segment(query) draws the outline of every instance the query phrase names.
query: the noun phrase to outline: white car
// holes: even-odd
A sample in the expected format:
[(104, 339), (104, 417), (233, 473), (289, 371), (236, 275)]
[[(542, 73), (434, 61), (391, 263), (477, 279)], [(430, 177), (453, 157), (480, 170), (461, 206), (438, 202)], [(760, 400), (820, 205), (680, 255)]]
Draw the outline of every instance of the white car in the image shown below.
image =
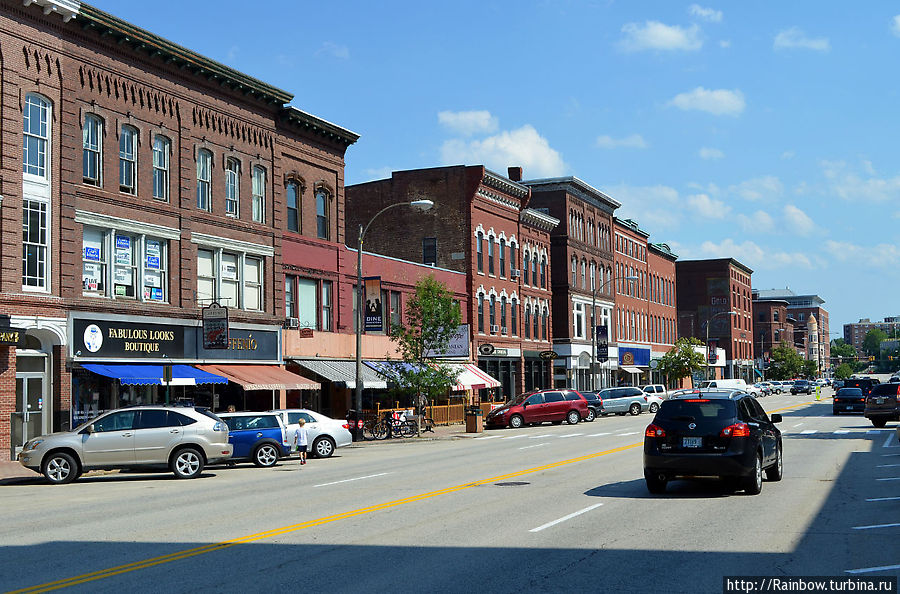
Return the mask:
[(352, 436), (349, 430), (349, 423), (344, 420), (334, 419), (320, 413), (306, 409), (280, 409), (269, 411), (279, 414), (287, 427), (287, 434), (289, 443), (294, 444), (294, 438), (299, 427), (298, 421), (302, 418), (308, 431), (309, 441), (308, 451), (313, 455), (320, 458), (326, 458), (332, 456), (336, 448), (348, 446), (352, 444)]

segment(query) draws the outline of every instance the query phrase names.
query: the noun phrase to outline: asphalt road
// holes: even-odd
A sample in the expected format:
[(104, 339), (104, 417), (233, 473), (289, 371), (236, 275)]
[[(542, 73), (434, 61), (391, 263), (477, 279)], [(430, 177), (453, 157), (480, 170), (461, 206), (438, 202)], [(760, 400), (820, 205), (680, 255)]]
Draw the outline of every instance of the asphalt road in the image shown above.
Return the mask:
[(758, 497), (731, 493), (714, 480), (673, 482), (663, 496), (649, 496), (643, 481), (640, 444), (651, 415), (601, 418), (592, 423), (490, 431), (477, 438), (355, 446), (303, 466), (289, 460), (269, 470), (243, 466), (207, 469), (199, 480), (177, 481), (169, 474), (108, 474), (59, 487), (34, 481), (0, 483), (0, 586), (5, 590), (68, 587), (83, 591), (250, 592), (276, 589), (299, 592), (422, 591), (461, 592), (722, 592), (722, 576), (900, 575), (900, 451), (892, 424), (878, 432), (861, 415), (832, 417), (830, 397), (817, 404), (808, 396), (781, 395), (760, 399), (766, 409), (784, 414), (785, 480), (766, 484)]

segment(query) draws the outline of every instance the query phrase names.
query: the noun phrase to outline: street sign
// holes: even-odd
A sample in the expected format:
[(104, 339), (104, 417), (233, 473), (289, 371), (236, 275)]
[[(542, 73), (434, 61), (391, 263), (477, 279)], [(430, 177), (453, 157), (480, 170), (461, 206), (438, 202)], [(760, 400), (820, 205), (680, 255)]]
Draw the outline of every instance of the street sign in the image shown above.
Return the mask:
[(220, 306), (217, 302), (213, 302), (202, 309), (202, 325), (203, 349), (227, 349), (229, 342), (229, 327), (227, 307)]

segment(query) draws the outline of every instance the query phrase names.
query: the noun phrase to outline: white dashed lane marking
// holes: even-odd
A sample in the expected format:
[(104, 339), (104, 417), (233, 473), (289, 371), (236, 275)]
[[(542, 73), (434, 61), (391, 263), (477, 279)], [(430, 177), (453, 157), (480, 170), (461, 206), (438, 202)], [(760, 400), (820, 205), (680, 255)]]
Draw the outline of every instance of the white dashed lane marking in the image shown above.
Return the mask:
[(874, 498), (866, 499), (867, 502), (893, 501), (900, 500), (900, 496), (897, 496), (893, 497), (888, 497)]
[(892, 565), (888, 566), (873, 567), (858, 569), (849, 570), (845, 570), (846, 573), (854, 574), (875, 572), (882, 571), (892, 570), (896, 569), (900, 569), (900, 565)]
[(545, 524), (536, 528), (529, 530), (529, 532), (538, 532), (585, 513), (603, 505), (602, 503), (598, 503), (586, 508)]
[(529, 446), (521, 447), (518, 449), (523, 450), (542, 446), (547, 445), (548, 441), (543, 443), (536, 444)]
[(806, 429), (808, 430), (801, 431), (800, 434), (807, 435), (809, 435), (817, 433), (817, 430), (813, 429)]
[(891, 523), (889, 524), (872, 525), (864, 526), (858, 526), (852, 528), (855, 530), (860, 530), (875, 529), (896, 527), (900, 526), (900, 523)]

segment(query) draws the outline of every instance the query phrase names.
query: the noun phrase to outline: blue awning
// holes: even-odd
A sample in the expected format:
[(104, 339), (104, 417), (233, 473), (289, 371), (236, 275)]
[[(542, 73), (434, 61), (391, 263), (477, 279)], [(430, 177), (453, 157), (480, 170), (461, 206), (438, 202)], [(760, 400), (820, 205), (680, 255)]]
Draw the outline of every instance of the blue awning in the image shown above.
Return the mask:
[[(139, 364), (135, 365), (115, 364), (82, 364), (82, 367), (94, 373), (119, 380), (121, 384), (140, 385), (163, 385), (163, 365), (149, 365)], [(172, 385), (228, 384), (228, 380), (221, 376), (197, 369), (189, 365), (172, 365)]]

